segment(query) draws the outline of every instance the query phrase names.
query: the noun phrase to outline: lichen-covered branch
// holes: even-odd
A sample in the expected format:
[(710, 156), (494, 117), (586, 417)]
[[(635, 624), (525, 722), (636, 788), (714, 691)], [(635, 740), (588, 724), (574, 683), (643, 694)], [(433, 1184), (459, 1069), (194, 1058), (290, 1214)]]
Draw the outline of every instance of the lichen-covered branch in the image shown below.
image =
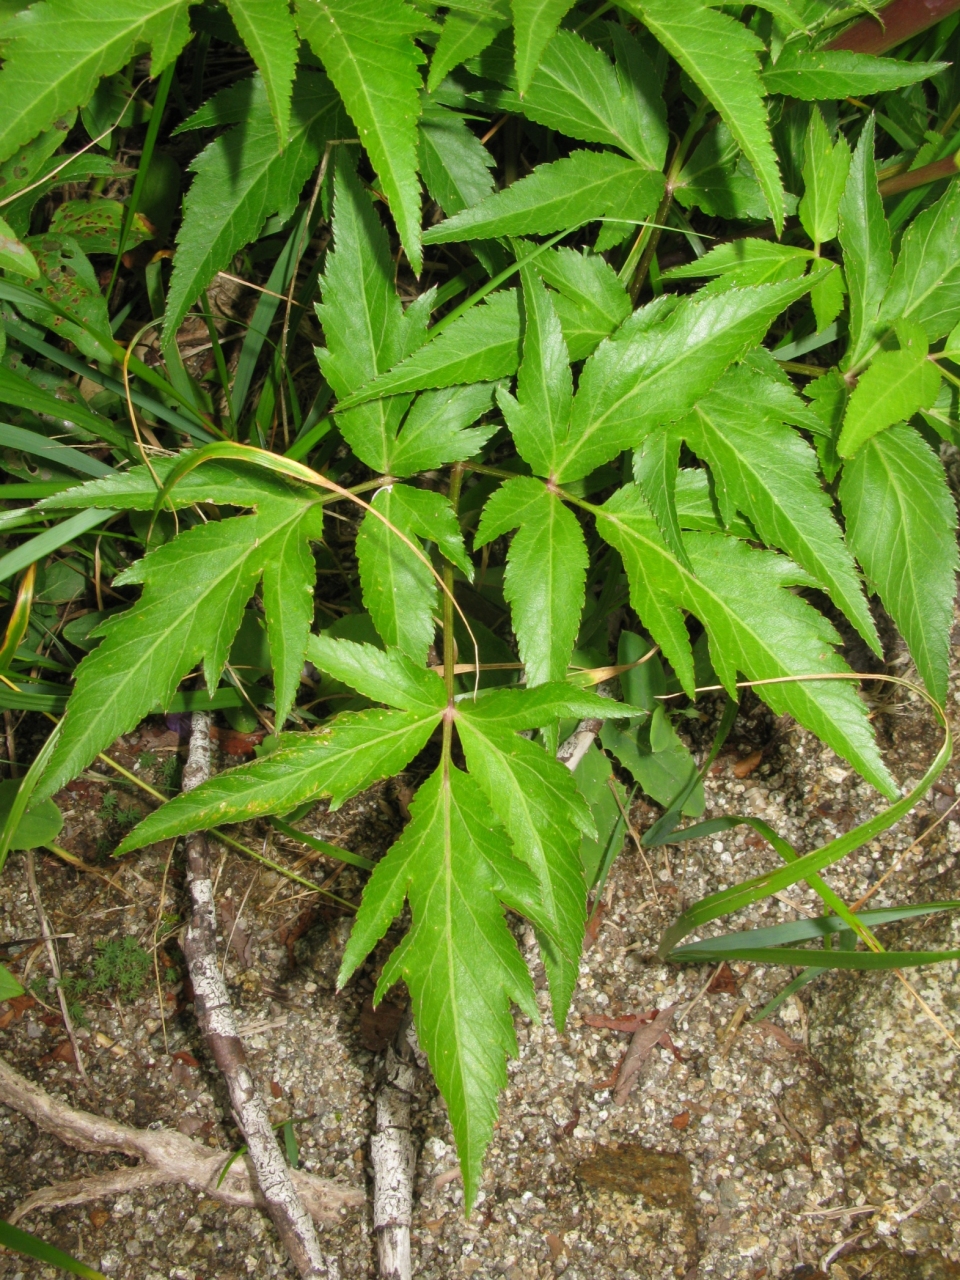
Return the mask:
[[(194, 993), (195, 1012), (204, 1038), (224, 1078), (236, 1120), (244, 1136), (259, 1187), (268, 1212), (292, 1261), (305, 1280), (340, 1280), (338, 1260), (323, 1257), (314, 1224), (303, 1203), (272, 1128), (264, 1099), (253, 1078), (237, 1028), (230, 1000), (217, 958), (215, 905), (210, 870), (207, 836), (196, 832), (186, 838), (192, 913), (182, 944)], [(210, 715), (196, 712), (192, 719), (192, 733), (188, 761), (184, 771), (183, 786), (186, 791), (206, 780), (211, 774)]]

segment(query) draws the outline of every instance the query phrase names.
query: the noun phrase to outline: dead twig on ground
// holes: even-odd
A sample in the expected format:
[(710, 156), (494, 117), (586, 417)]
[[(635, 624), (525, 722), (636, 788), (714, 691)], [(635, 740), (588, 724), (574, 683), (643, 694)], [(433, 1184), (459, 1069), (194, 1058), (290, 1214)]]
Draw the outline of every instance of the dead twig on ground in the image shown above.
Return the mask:
[[(107, 1196), (167, 1183), (186, 1185), (208, 1197), (232, 1206), (266, 1208), (249, 1156), (234, 1160), (221, 1183), (217, 1181), (229, 1155), (213, 1150), (177, 1131), (168, 1128), (140, 1129), (72, 1107), (50, 1096), (40, 1086), (26, 1079), (0, 1058), (0, 1101), (70, 1146), (92, 1153), (118, 1152), (142, 1160), (140, 1165), (43, 1187), (26, 1198), (8, 1218), (14, 1224), (30, 1212), (92, 1202)], [(291, 1172), (299, 1194), (317, 1222), (336, 1222), (341, 1209), (359, 1207), (365, 1200), (364, 1192), (297, 1169)]]
[[(323, 1256), (312, 1219), (306, 1210), (272, 1128), (264, 1099), (252, 1076), (217, 957), (214, 888), (210, 873), (208, 840), (203, 833), (195, 833), (185, 838), (193, 912), (181, 943), (193, 987), (196, 1017), (207, 1045), (225, 1081), (236, 1119), (242, 1132), (268, 1212), (292, 1261), (305, 1280), (340, 1280), (338, 1259)], [(192, 718), (192, 733), (182, 786), (186, 792), (211, 777), (211, 716), (207, 713), (195, 713)]]
[(382, 1280), (411, 1280), (410, 1230), (412, 1213), (414, 1175), (416, 1166), (416, 1149), (411, 1130), (411, 1110), (418, 1083), (418, 1064), (422, 1054), (417, 1043), (412, 1018), (408, 1015), (402, 1022), (394, 1043), (388, 1046), (386, 1053), (386, 1078), (377, 1095), (375, 1132), (371, 1139), (371, 1157), (374, 1175), (373, 1218), (378, 1244), (379, 1273)]

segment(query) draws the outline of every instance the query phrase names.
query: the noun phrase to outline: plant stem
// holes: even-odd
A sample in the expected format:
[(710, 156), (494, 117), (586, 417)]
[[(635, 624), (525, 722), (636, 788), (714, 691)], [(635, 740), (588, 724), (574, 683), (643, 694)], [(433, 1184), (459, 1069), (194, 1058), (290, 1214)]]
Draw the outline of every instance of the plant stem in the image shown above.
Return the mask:
[(956, 154), (887, 179), (879, 184), (881, 197), (888, 197), (946, 178), (950, 178), (956, 175), (960, 169), (958, 162), (960, 151)]
[[(454, 704), (456, 649), (454, 631), (453, 566), (445, 561), (443, 569), (443, 579), (446, 589), (443, 601), (443, 657), (444, 675), (449, 707)], [(452, 467), (448, 497), (455, 514), (458, 508), (464, 468), (462, 464), (458, 463)], [(446, 719), (444, 725), (444, 742), (447, 742), (448, 730), (452, 727)]]
[(665, 178), (665, 192), (652, 223), (644, 227), (637, 238), (620, 273), (621, 280), (631, 279), (629, 290), (634, 306), (646, 279), (666, 218), (669, 213), (677, 180), (691, 148), (699, 136), (709, 104), (705, 97), (697, 107), (686, 132), (678, 143)]
[[(629, 291), (632, 303), (636, 306), (637, 299), (649, 272), (651, 262), (656, 251), (662, 231), (660, 225), (644, 228), (634, 247), (640, 249), (639, 260), (629, 287)], [(658, 208), (654, 219), (657, 224), (662, 224), (668, 215), (673, 201), (673, 191), (669, 184)], [(644, 243), (643, 238), (645, 232), (649, 232)]]
[(960, 0), (894, 0), (881, 10), (882, 20), (878, 22), (872, 15), (861, 19), (825, 46), (830, 50), (845, 50), (863, 54), (879, 55), (939, 22), (960, 7)]

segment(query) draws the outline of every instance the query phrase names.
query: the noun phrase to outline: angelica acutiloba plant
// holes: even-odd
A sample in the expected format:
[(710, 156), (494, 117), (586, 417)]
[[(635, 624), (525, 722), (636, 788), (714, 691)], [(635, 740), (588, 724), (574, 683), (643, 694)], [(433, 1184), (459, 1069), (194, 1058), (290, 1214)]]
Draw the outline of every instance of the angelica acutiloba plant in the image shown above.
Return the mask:
[[(498, 0), (448, 6), (343, 1), (210, 6), (112, 0), (89, 22), (67, 0), (43, 0), (0, 27), (0, 149), (9, 190), (0, 289), (10, 350), (34, 350), (44, 327), (64, 358), (122, 387), (114, 414), (72, 400), (68, 422), (109, 447), (74, 471), (96, 477), (41, 499), (30, 519), (62, 516), (63, 546), (112, 519), (144, 540), (146, 554), (114, 559), (110, 588), (128, 604), (93, 632), (38, 796), (50, 796), (145, 715), (199, 695), (178, 688), (199, 667), (214, 707), (259, 706), (276, 730), (256, 760), (221, 773), (149, 815), (117, 851), (327, 800), (333, 806), (414, 764), (420, 781), (405, 828), (366, 882), (340, 975), (344, 985), (409, 904), (411, 928), (381, 970), (377, 998), (402, 979), (411, 992), (417, 1034), (449, 1108), (470, 1207), (514, 1040), (513, 1007), (538, 1017), (532, 984), (506, 913), (533, 924), (549, 979), (553, 1018), (562, 1027), (576, 982), (589, 890), (610, 863), (602, 817), (612, 759), (667, 811), (656, 840), (704, 807), (696, 763), (678, 735), (676, 713), (705, 683), (733, 697), (744, 680), (773, 708), (817, 734), (893, 804), (883, 822), (904, 811), (828, 612), (883, 657), (870, 597), (894, 619), (933, 702), (944, 701), (956, 562), (954, 506), (937, 452), (957, 439), (960, 187), (942, 166), (957, 151), (956, 15), (917, 19), (892, 57), (841, 47), (851, 9), (810, 1), (721, 11), (694, 0), (637, 0), (617, 9)], [(148, 46), (157, 87), (140, 159), (169, 143), (195, 146), (173, 254), (146, 265), (143, 326), (160, 322), (167, 377), (116, 341), (117, 313), (87, 257), (151, 235), (134, 208), (61, 205), (46, 228), (33, 205), (53, 185), (77, 107), (91, 137), (102, 86)], [(212, 328), (217, 387), (198, 386), (182, 363), (177, 332), (220, 272), (273, 262), (232, 369)], [(803, 877), (865, 950), (816, 951), (816, 964), (899, 965), (818, 876), (863, 833), (695, 907), (667, 933), (666, 950), (725, 911)], [(190, 22), (226, 45), (245, 45), (256, 64), (191, 112), (179, 87), (180, 62), (199, 57)], [(22, 415), (16, 449), (50, 449), (44, 423), (64, 407), (15, 364), (0, 371), (0, 398)], [(555, 753), (581, 720), (604, 726), (573, 773)], [(309, 404), (289, 364), (301, 325), (315, 342)], [(105, 155), (75, 148), (70, 176), (104, 176)], [(349, 559), (333, 555), (333, 527), (352, 529)], [(48, 530), (35, 556), (56, 550)]]

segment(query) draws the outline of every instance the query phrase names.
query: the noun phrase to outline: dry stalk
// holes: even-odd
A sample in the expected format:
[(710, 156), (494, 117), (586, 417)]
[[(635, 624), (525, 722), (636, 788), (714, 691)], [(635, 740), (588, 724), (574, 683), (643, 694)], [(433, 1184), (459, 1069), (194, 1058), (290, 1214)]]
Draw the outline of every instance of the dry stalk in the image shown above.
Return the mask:
[(57, 993), (65, 1028), (71, 1044), (78, 1073), (86, 1085), (90, 1085), (84, 1066), (66, 998), (61, 985), (61, 972), (52, 931), (42, 903), (36, 876), (34, 851), (31, 849), (26, 852), (26, 871), (28, 884), (38, 918), (42, 936), (47, 952), (53, 976), (57, 986)]
[[(245, 1139), (258, 1184), (268, 1212), (289, 1255), (304, 1280), (340, 1280), (338, 1259), (322, 1255), (314, 1224), (303, 1203), (272, 1128), (264, 1098), (253, 1079), (238, 1032), (228, 992), (217, 960), (214, 892), (210, 874), (208, 840), (203, 833), (195, 833), (185, 838), (193, 910), (182, 944), (193, 989), (196, 1016), (206, 1043), (226, 1083), (234, 1113)], [(211, 718), (208, 713), (195, 713), (192, 718), (192, 731), (188, 759), (183, 778), (183, 791), (190, 790), (211, 776)]]

